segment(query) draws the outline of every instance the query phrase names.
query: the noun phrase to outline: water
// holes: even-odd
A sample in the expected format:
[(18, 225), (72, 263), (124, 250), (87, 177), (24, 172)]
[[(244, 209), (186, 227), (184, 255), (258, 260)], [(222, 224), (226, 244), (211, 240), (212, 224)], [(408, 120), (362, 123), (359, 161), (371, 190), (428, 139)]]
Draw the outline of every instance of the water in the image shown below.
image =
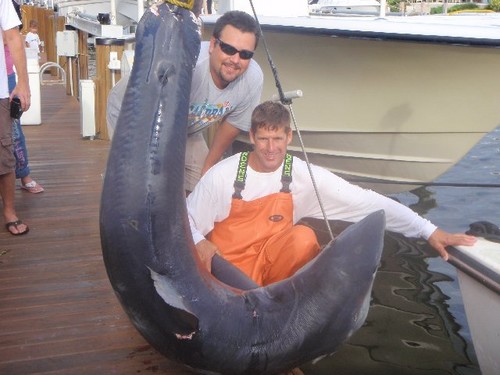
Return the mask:
[[(407, 239), (395, 234), (387, 234), (381, 266), (374, 285), (372, 305), (365, 324), (337, 353), (316, 363), (301, 367), (307, 375), (340, 374), (429, 375), (452, 374), (481, 375), (476, 358), (459, 288), (455, 269), (447, 263), (441, 260), (425, 241)], [(413, 193), (398, 194), (393, 196), (448, 232), (465, 232), (473, 221), (484, 220), (500, 225), (500, 188), (470, 187), (462, 188), (437, 186), (419, 189)], [(473, 184), (500, 184), (500, 126), (482, 139), (466, 156), (463, 160), (435, 182)]]

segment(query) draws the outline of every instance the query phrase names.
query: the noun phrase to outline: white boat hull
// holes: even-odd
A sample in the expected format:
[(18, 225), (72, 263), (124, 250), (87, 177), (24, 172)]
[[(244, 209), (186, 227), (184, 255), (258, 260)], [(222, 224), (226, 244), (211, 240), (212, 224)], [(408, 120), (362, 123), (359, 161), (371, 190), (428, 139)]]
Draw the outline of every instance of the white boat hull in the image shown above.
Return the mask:
[[(500, 74), (494, 74), (500, 64), (500, 48), (432, 43), (433, 36), (408, 35), (400, 36), (390, 30), (386, 33), (362, 30), (366, 21), (337, 20), (329, 16), (323, 20), (315, 18), (294, 18), (260, 17), (265, 39), (278, 72), (284, 91), (302, 90), (303, 97), (294, 101), (293, 108), (311, 162), (321, 165), (354, 181), (383, 193), (406, 191), (434, 180), (458, 162), (482, 137), (500, 124), (498, 105), (500, 101)], [(263, 100), (270, 99), (277, 91), (262, 42), (255, 56), (265, 74)], [(213, 17), (206, 17), (205, 22), (205, 38), (210, 37)], [(385, 20), (371, 20), (377, 26)], [(300, 149), (295, 142), (291, 149)], [(368, 184), (359, 183), (368, 179)]]
[(500, 255), (500, 244), (487, 241), (480, 238), (474, 247), (458, 246), (455, 251), (451, 251), (450, 263), (456, 267), (462, 296), (468, 323), (471, 331), (475, 351), (483, 375), (495, 375), (500, 374)]
[(473, 339), (474, 347), (480, 366), (483, 375), (495, 375), (500, 374), (500, 360), (499, 356), (500, 350), (500, 297), (492, 291), (484, 288), (484, 286), (463, 272), (458, 271), (460, 288), (463, 298), (467, 318)]

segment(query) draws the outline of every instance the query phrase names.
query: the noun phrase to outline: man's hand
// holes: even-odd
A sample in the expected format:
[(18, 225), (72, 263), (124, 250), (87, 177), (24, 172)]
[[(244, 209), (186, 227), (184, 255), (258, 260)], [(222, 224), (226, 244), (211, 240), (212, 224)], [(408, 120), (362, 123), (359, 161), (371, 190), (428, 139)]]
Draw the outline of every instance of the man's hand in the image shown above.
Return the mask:
[(448, 254), (446, 250), (446, 246), (472, 246), (477, 241), (476, 237), (463, 234), (454, 234), (448, 233), (438, 228), (431, 235), (428, 240), (429, 244), (436, 250), (445, 261), (448, 261)]
[(10, 96), (10, 100), (11, 100), (15, 97), (19, 98), (21, 102), (21, 107), (25, 113), (30, 108), (31, 104), (31, 95), (29, 85), (24, 82), (18, 82), (15, 87)]
[(207, 268), (210, 273), (211, 271), (211, 264), (213, 256), (219, 252), (218, 250), (219, 250), (217, 246), (213, 243), (205, 239), (203, 240), (202, 240), (196, 244), (196, 248), (201, 261)]

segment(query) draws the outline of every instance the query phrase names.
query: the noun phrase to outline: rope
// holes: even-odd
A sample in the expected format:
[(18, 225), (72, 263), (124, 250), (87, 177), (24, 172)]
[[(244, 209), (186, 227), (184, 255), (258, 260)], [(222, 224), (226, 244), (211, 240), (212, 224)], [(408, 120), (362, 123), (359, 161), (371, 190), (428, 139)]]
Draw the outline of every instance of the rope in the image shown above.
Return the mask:
[(329, 233), (331, 240), (333, 240), (334, 236), (323, 205), (312, 170), (298, 125), (294, 113), (292, 106), (292, 99), (285, 97), (278, 74), (277, 69), (272, 59), (259, 21), (254, 7), (253, 0), (249, 0), (258, 28), (265, 50), (269, 64), (273, 74), (275, 82), (279, 95), (280, 101), (283, 105), (287, 105), (290, 111), (295, 130), (298, 137), (299, 141), (314, 189), (325, 223)]
[(430, 187), (446, 187), (469, 188), (500, 188), (500, 184), (490, 183), (465, 183), (443, 182), (432, 182), (410, 181), (402, 181), (376, 180), (358, 179), (354, 178), (344, 177), (347, 181), (354, 183), (363, 183), (378, 184), (401, 185), (412, 185)]
[(436, 182), (431, 182), (427, 183), (424, 183), (421, 185), (426, 186), (447, 187), (471, 188), (500, 188), (500, 184), (491, 184), (469, 183), (470, 184), (462, 183), (456, 183)]

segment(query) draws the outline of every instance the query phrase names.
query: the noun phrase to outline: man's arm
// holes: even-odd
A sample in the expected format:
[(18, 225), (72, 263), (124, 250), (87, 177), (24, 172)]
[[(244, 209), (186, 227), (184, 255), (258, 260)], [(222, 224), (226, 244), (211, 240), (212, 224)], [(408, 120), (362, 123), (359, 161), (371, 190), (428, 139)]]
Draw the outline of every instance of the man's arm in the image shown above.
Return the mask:
[[(441, 229), (406, 206), (392, 199), (370, 190), (364, 189), (345, 180), (321, 167), (313, 166), (313, 170), (323, 201), (327, 215), (331, 218), (352, 222), (360, 221), (368, 214), (376, 210), (383, 209), (386, 215), (386, 229), (402, 234), (407, 237), (426, 239), (431, 247), (436, 250), (445, 261), (449, 258), (445, 247), (458, 245), (471, 246), (476, 242), (475, 237), (460, 233), (452, 234)], [(300, 197), (300, 204), (293, 209), (298, 213), (297, 217), (321, 217), (321, 212), (316, 201), (308, 199), (309, 190), (303, 189), (304, 193)], [(300, 186), (311, 186), (307, 179), (298, 180), (298, 177), (294, 177), (294, 182)], [(302, 175), (308, 177), (306, 170), (302, 165)], [(294, 171), (303, 164), (295, 163)]]
[(218, 127), (215, 134), (213, 141), (208, 153), (201, 171), (202, 176), (214, 165), (220, 160), (223, 154), (232, 143), (236, 137), (241, 131), (228, 122), (224, 120)]
[(109, 137), (112, 138), (114, 133), (121, 108), (122, 104), (128, 84), (130, 76), (131, 75), (127, 74), (122, 77), (109, 92), (107, 101), (106, 112), (106, 116), (108, 132)]
[(21, 100), (21, 104), (23, 111), (27, 111), (31, 104), (31, 98), (27, 68), (27, 64), (24, 45), (23, 42), (22, 37), (17, 26), (15, 27), (4, 31), (4, 38), (11, 54), (14, 65), (16, 69), (17, 78), (18, 78), (17, 84), (10, 96), (12, 99), (15, 95)]
[(191, 196), (186, 199), (188, 212), (188, 217), (191, 231), (197, 252), (202, 263), (207, 268), (210, 273), (211, 271), (211, 267), (212, 259), (215, 254), (219, 253), (218, 247), (213, 243), (205, 238), (205, 237), (195, 224), (195, 220), (192, 215), (193, 211), (197, 212), (196, 209), (199, 205), (199, 200), (193, 200), (193, 196), (194, 198), (198, 192), (195, 187), (195, 190)]
[(196, 249), (201, 261), (205, 266), (211, 273), (211, 267), (212, 259), (214, 255), (219, 253), (218, 247), (213, 243), (206, 239), (204, 239), (196, 244)]

